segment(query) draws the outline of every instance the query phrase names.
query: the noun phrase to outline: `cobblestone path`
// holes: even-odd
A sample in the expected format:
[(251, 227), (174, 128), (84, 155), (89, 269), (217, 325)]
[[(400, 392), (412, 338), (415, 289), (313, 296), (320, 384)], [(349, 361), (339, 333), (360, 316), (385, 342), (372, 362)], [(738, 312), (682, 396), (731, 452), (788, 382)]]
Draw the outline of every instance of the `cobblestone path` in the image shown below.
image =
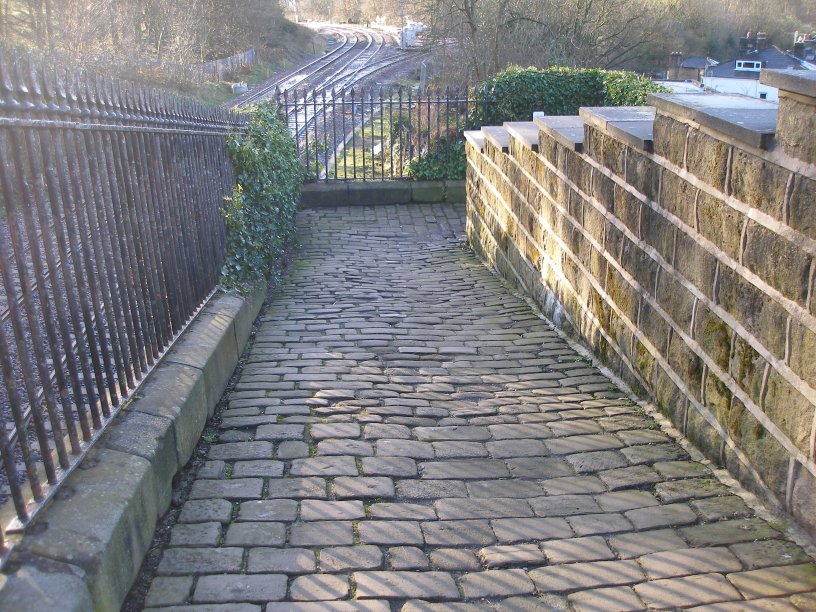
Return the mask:
[(304, 243), (300, 262), (263, 321), (245, 369), (223, 417), (221, 433), (183, 508), (146, 603), (150, 607), (182, 605), (184, 610), (567, 610), (630, 610), (703, 606), (705, 610), (816, 610), (816, 567), (802, 550), (761, 519), (680, 446), (500, 283), (463, 245), (462, 207), (434, 206), (356, 208), (304, 213)]

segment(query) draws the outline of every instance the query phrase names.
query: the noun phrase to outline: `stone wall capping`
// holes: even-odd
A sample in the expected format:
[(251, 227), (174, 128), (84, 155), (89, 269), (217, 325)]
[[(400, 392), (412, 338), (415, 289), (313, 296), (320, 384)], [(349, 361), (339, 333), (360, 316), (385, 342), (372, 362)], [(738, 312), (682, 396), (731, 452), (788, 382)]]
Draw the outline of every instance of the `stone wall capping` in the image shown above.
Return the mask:
[(804, 70), (772, 70), (762, 69), (759, 82), (777, 88), (783, 91), (797, 94), (802, 96), (816, 98), (816, 71)]
[(503, 126), (511, 137), (515, 138), (524, 146), (532, 151), (537, 152), (539, 148), (539, 129), (535, 122), (504, 122)]
[(301, 207), (342, 206), (348, 205), (349, 201), (349, 183), (340, 181), (328, 183), (312, 183), (304, 184), (301, 189)]
[(465, 140), (473, 146), (477, 150), (481, 153), (484, 153), (485, 135), (480, 131), (473, 130), (471, 131), (465, 131), (464, 134)]
[(300, 208), (332, 208), (342, 206), (357, 206), (374, 204), (383, 205), (407, 205), (420, 203), (465, 202), (465, 180), (414, 181), (404, 179), (364, 181), (341, 181), (319, 182), (303, 185)]
[(548, 116), (541, 113), (534, 113), (534, 123), (538, 126), (540, 130), (556, 140), (559, 144), (579, 153), (583, 151), (584, 133), (584, 122), (582, 118), (578, 116)]
[(509, 153), (510, 137), (507, 131), (504, 127), (496, 126), (486, 126), (481, 128), (482, 133), (485, 135), (485, 139), (490, 142), (504, 153)]
[(656, 108), (649, 106), (625, 106), (621, 107), (580, 107), (579, 114), (583, 119), (585, 123), (590, 123), (603, 128), (610, 123), (654, 121), (656, 114)]
[(585, 123), (615, 137), (629, 145), (648, 152), (653, 152), (654, 124), (656, 112), (655, 107), (584, 107), (579, 110), (580, 116)]
[(158, 521), (170, 506), (174, 475), (189, 460), (205, 424), (224, 388), (215, 394), (216, 385), (224, 385), (233, 372), (266, 295), (264, 283), (247, 297), (219, 294), (213, 297), (148, 377), (140, 389), (65, 483), (50, 504), (37, 516), (13, 552), (0, 583), (0, 610), (25, 609), (37, 610), (61, 609), (79, 612), (119, 609), (140, 569)]
[(412, 195), (409, 181), (375, 181), (371, 182), (348, 182), (349, 205), (361, 205), (370, 204), (373, 200), (380, 204), (401, 204), (411, 202)]
[(375, 181), (371, 182), (353, 181), (336, 181), (324, 182), (320, 181), (303, 185), (301, 193), (301, 207), (329, 207), (359, 205), (374, 201), (380, 204), (397, 204), (410, 203), (412, 199), (411, 187), (409, 181)]
[(816, 125), (816, 71), (798, 70), (762, 70), (760, 77), (761, 82), (779, 88), (779, 110), (776, 131), (776, 145), (785, 154), (810, 166), (811, 177), (816, 171), (816, 140), (813, 136)]
[(773, 103), (745, 96), (733, 94), (694, 93), (692, 94), (649, 94), (647, 101), (656, 108), (658, 113), (696, 122), (702, 126), (727, 135), (748, 145), (767, 150), (771, 148), (775, 138), (778, 110), (778, 106)]

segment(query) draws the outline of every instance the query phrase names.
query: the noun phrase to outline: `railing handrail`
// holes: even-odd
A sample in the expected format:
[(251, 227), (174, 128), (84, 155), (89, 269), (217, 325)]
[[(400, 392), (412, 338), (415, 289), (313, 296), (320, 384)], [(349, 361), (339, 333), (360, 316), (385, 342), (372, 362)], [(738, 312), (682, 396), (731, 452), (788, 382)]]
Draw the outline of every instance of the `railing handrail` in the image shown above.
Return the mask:
[[(7, 499), (16, 520), (0, 524), (0, 561), (9, 551), (8, 533), (25, 527), (91, 447), (216, 288), (224, 255), (225, 231), (221, 210), (235, 183), (225, 145), (226, 137), (245, 126), (246, 115), (112, 78), (64, 68), (40, 57), (0, 50), (0, 266), (0, 372), (0, 503)], [(0, 511), (5, 522), (9, 515), (7, 506)]]
[[(409, 177), (409, 170), (419, 157), (437, 154), (447, 155), (446, 149), (464, 144), (463, 131), (477, 128), (478, 110), (493, 102), (484, 90), (466, 85), (462, 87), (441, 89), (429, 87), (420, 92), (417, 88), (401, 86), (312, 89), (276, 92), (273, 96), (298, 143), (298, 149), (310, 180), (389, 180)], [(393, 134), (396, 119), (401, 133)]]

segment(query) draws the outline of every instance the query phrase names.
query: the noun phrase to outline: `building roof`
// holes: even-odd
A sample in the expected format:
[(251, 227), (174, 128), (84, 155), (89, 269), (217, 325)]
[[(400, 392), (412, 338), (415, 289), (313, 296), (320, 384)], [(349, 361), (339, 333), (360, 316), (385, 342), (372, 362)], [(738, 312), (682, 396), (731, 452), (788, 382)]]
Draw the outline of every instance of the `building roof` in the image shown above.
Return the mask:
[(717, 62), (709, 58), (702, 56), (690, 56), (681, 63), (680, 67), (688, 69), (703, 69), (717, 64)]
[(672, 93), (700, 93), (705, 92), (703, 88), (693, 82), (687, 81), (654, 80), (654, 82), (664, 87)]
[(775, 69), (803, 69), (800, 61), (784, 53), (775, 47), (769, 47), (760, 51), (750, 52), (728, 62), (724, 62), (706, 69), (705, 76), (710, 77), (750, 79), (758, 80), (760, 76), (760, 71), (742, 70), (737, 70), (736, 66), (738, 61), (762, 61), (762, 68)]

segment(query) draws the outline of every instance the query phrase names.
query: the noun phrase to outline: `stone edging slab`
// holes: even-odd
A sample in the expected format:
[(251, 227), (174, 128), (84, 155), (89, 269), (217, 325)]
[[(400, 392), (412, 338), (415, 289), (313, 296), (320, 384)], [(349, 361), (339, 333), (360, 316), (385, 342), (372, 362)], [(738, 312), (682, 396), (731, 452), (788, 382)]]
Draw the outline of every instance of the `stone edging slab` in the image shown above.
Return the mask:
[(232, 295), (217, 295), (206, 306), (152, 372), (129, 405), (124, 408), (79, 467), (66, 479), (52, 502), (34, 520), (12, 554), (0, 578), (0, 610), (118, 610), (133, 583), (152, 540), (157, 522), (170, 506), (173, 478), (191, 457), (205, 425), (220, 398), (249, 339), (252, 325), (262, 306), (267, 291), (265, 284), (245, 298)]
[(334, 181), (327, 183), (314, 183), (302, 185), (301, 208), (316, 208), (380, 204), (399, 204), (448, 202), (465, 203), (465, 180), (425, 181), (396, 180), (392, 181), (348, 182)]

